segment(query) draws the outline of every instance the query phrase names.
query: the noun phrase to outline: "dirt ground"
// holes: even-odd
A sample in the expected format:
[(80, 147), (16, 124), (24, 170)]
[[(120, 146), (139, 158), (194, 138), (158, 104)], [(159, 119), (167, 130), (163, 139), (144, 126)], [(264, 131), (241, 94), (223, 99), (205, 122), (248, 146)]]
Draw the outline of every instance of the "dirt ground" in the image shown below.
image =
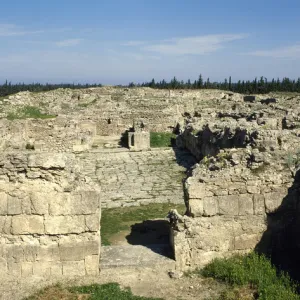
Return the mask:
[(115, 282), (119, 283), (121, 287), (130, 287), (133, 293), (140, 296), (162, 298), (166, 300), (173, 299), (183, 300), (202, 299), (208, 299), (216, 296), (220, 291), (224, 289), (224, 286), (210, 279), (184, 277), (177, 279), (170, 278), (167, 271), (163, 270), (150, 268), (141, 268), (125, 267), (127, 268), (104, 269), (98, 277), (86, 277), (67, 279), (46, 280), (42, 278), (32, 278), (17, 280), (13, 278), (1, 279), (0, 292), (0, 300), (20, 300), (35, 293), (42, 288), (59, 283), (65, 286), (72, 286), (85, 285), (95, 283), (104, 283)]

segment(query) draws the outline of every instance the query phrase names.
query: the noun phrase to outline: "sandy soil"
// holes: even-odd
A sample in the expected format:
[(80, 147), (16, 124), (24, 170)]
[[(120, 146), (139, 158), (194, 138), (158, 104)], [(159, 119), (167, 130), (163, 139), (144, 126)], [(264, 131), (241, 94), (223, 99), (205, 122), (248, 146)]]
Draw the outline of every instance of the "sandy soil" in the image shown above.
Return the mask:
[(102, 270), (100, 277), (85, 277), (69, 279), (58, 279), (54, 280), (39, 278), (32, 278), (17, 280), (13, 278), (9, 278), (1, 280), (0, 291), (0, 300), (18, 300), (33, 294), (44, 287), (53, 285), (59, 283), (65, 286), (84, 285), (94, 283), (102, 283), (117, 282), (123, 287), (130, 287), (133, 293), (137, 295), (151, 297), (158, 297), (166, 300), (173, 299), (184, 299), (188, 300), (195, 299), (207, 299), (215, 296), (225, 287), (212, 280), (207, 279), (184, 277), (177, 279), (171, 279), (166, 270), (147, 268), (139, 268), (125, 267), (127, 268), (106, 269)]

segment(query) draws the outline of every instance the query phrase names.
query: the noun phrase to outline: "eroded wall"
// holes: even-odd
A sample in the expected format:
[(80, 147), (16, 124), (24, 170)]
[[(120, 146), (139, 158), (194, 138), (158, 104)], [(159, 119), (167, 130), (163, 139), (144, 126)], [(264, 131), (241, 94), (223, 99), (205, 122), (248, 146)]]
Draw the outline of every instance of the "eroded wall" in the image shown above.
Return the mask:
[(100, 196), (98, 187), (90, 183), (80, 176), (77, 162), (73, 154), (36, 154), (10, 153), (1, 155), (0, 160), (1, 170), (0, 187), (0, 276), (26, 277), (31, 276), (68, 276), (95, 275), (99, 273), (100, 240)]

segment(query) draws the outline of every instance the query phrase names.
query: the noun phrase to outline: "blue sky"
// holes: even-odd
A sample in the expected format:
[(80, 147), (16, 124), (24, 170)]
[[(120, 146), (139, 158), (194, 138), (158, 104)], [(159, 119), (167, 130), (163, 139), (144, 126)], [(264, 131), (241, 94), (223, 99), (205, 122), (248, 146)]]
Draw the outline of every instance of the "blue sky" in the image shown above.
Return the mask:
[(169, 79), (175, 76), (179, 79), (196, 79), (200, 73), (214, 81), (222, 80), (231, 75), (234, 81), (240, 79), (252, 79), (257, 76), (299, 78), (300, 74), (300, 0), (227, 0), (204, 1), (188, 0), (112, 0), (108, 1), (92, 0), (53, 0), (49, 1), (35, 0), (1, 1), (0, 20), (0, 82), (6, 79), (16, 82), (22, 81), (57, 82), (100, 82), (104, 84), (125, 84), (132, 81), (139, 82), (153, 79)]

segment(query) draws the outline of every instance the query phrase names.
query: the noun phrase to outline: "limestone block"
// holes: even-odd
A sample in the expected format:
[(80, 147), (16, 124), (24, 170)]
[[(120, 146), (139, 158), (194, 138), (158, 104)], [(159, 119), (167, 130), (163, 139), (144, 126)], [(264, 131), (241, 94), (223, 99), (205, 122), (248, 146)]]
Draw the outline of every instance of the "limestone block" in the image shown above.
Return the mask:
[(239, 195), (239, 215), (253, 215), (254, 213), (253, 200), (253, 196), (248, 194), (241, 194), (243, 195)]
[(247, 192), (251, 194), (259, 194), (260, 192), (260, 187), (258, 186), (247, 185)]
[(28, 262), (33, 262), (37, 260), (38, 255), (40, 251), (40, 246), (38, 245), (32, 245), (28, 244), (23, 246), (24, 260)]
[(82, 215), (95, 214), (100, 207), (100, 201), (99, 194), (94, 191), (85, 191), (80, 193), (70, 194), (65, 193), (63, 194), (56, 194), (56, 197), (50, 201), (49, 213), (54, 216), (63, 215)]
[(201, 199), (205, 197), (210, 197), (214, 195), (212, 192), (206, 190), (206, 186), (204, 183), (196, 182), (198, 183), (192, 182), (191, 183), (188, 187), (188, 192), (190, 200), (191, 199)]
[(84, 259), (86, 255), (86, 245), (85, 247), (84, 243), (78, 243), (74, 242), (74, 243), (63, 244), (59, 246), (59, 250), (60, 258), (61, 261), (79, 261), (84, 260)]
[(22, 272), (21, 271), (21, 263), (16, 263), (12, 261), (8, 261), (8, 272), (11, 276), (20, 277), (21, 277)]
[(7, 254), (6, 255), (7, 258), (12, 260), (12, 261), (17, 263), (23, 261), (24, 261), (24, 257), (23, 248), (21, 245), (9, 244), (8, 244), (5, 246)]
[(18, 216), (13, 216), (12, 219), (12, 234), (43, 234), (44, 232), (44, 220), (42, 216), (30, 215), (31, 216), (24, 215), (20, 215)]
[(100, 227), (100, 216), (96, 214), (92, 215), (88, 215), (85, 217), (86, 231), (96, 232), (99, 231)]
[(55, 276), (54, 277), (58, 276), (62, 276), (63, 274), (63, 270), (62, 263), (60, 262), (53, 262), (55, 263), (51, 263), (51, 266), (50, 270), (51, 276)]
[(218, 214), (218, 204), (217, 197), (205, 197), (203, 200), (203, 216), (213, 216), (217, 214)]
[(31, 205), (31, 210), (32, 214), (44, 215), (48, 214), (48, 206), (50, 201), (54, 198), (55, 198), (55, 194), (38, 192), (35, 192), (30, 195)]
[(96, 235), (97, 240), (85, 242), (85, 254), (86, 256), (95, 255), (99, 255), (100, 251), (100, 238), (98, 234), (97, 237)]
[(99, 256), (97, 255), (92, 255), (90, 256), (86, 256), (85, 259), (85, 266), (86, 274), (94, 276), (99, 275), (100, 270), (99, 269), (100, 264), (99, 260)]
[(45, 277), (50, 275), (51, 273), (51, 268), (52, 262), (43, 262), (39, 261), (41, 262), (34, 262), (33, 265), (33, 275), (38, 276), (40, 276)]
[(261, 236), (256, 234), (243, 234), (243, 235), (235, 237), (235, 242), (234, 240), (235, 246), (235, 250), (247, 250), (254, 249), (257, 244), (258, 243)]
[(84, 216), (48, 216), (46, 217), (45, 218), (45, 232), (48, 234), (61, 234), (80, 233), (85, 232), (85, 220)]
[(20, 198), (8, 196), (7, 199), (7, 209), (8, 215), (18, 215), (22, 213), (22, 207), (21, 200)]
[(286, 195), (286, 193), (280, 192), (273, 192), (271, 193), (265, 193), (264, 195), (266, 212), (269, 213), (276, 211), (281, 204), (283, 199)]
[(4, 274), (5, 276), (7, 272), (7, 261), (3, 258), (0, 257), (0, 277), (2, 274), (4, 278)]
[(203, 208), (204, 210), (203, 204), (203, 200), (201, 199), (189, 199), (189, 212), (195, 217), (202, 216), (203, 214)]
[(254, 194), (253, 197), (254, 213), (256, 215), (261, 215), (265, 214), (265, 203), (264, 196), (260, 194)]
[(9, 234), (11, 233), (11, 229), (12, 217), (10, 216), (0, 216), (0, 233), (5, 234)]
[(3, 192), (0, 192), (0, 216), (3, 216), (7, 215), (7, 194)]
[(82, 276), (86, 275), (84, 259), (83, 261), (67, 262), (63, 262), (63, 275), (66, 276)]
[(238, 215), (239, 211), (239, 195), (229, 195), (227, 196), (221, 196), (217, 197), (219, 208), (219, 213), (222, 215)]
[(33, 263), (31, 262), (22, 262), (21, 265), (21, 269), (22, 277), (27, 277), (33, 275)]
[(49, 246), (41, 246), (38, 248), (38, 252), (36, 258), (37, 261), (41, 261), (48, 262), (56, 261), (60, 259), (59, 253), (59, 249), (58, 245), (51, 245)]

